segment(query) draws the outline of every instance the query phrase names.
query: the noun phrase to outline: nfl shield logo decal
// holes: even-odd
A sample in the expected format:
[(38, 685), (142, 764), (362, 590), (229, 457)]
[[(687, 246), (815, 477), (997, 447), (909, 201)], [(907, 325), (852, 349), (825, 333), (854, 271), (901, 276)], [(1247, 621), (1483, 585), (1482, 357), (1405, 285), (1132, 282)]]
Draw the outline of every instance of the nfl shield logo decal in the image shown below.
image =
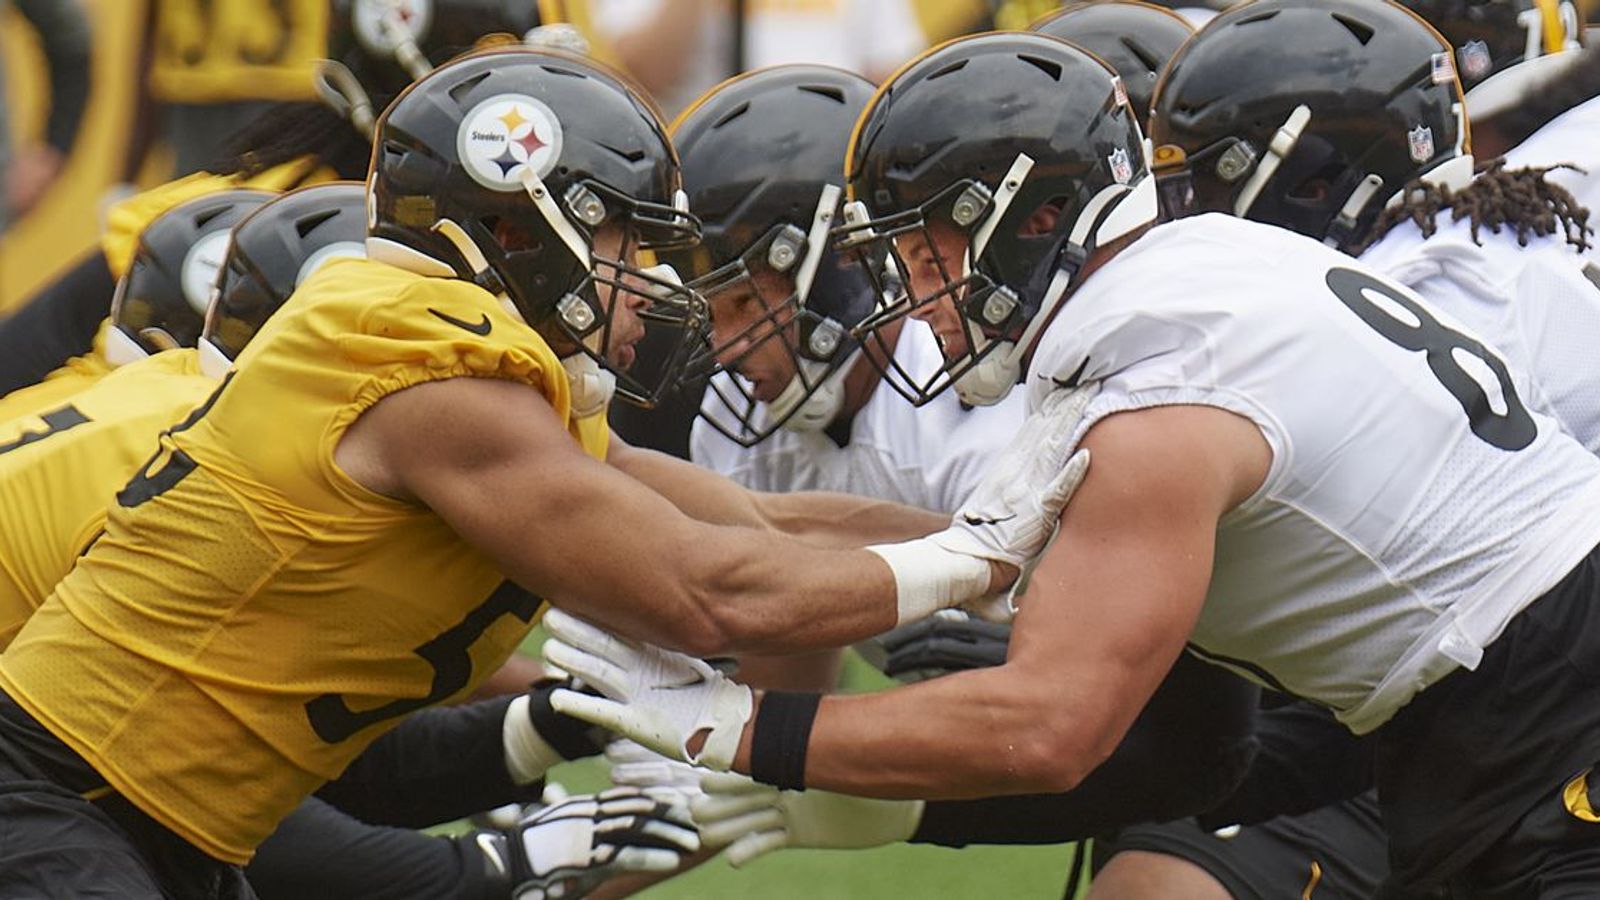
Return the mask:
[(1119, 147), (1107, 158), (1113, 178), (1120, 184), (1126, 184), (1131, 180), (1133, 172), (1129, 155), (1125, 149)]
[(1474, 40), (1468, 42), (1460, 48), (1459, 53), (1462, 73), (1467, 78), (1475, 81), (1482, 78), (1488, 74), (1492, 64), (1489, 50), (1485, 42), (1480, 40)]
[(1434, 144), (1433, 137), (1430, 127), (1419, 125), (1408, 132), (1409, 153), (1412, 160), (1418, 163), (1422, 163), (1434, 158)]

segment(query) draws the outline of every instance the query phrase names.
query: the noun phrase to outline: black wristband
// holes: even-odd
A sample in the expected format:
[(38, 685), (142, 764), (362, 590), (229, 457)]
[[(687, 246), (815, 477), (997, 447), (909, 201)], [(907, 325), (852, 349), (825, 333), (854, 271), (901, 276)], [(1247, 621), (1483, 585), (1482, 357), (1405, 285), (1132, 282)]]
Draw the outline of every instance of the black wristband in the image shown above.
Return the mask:
[(809, 738), (821, 699), (821, 694), (769, 691), (764, 694), (756, 719), (751, 746), (751, 777), (759, 782), (790, 790), (803, 790)]
[(529, 714), (533, 728), (546, 743), (566, 760), (575, 760), (597, 755), (603, 751), (606, 734), (604, 729), (555, 711), (551, 703), (551, 696), (556, 689), (576, 689), (570, 679), (546, 679), (535, 683), (529, 693)]

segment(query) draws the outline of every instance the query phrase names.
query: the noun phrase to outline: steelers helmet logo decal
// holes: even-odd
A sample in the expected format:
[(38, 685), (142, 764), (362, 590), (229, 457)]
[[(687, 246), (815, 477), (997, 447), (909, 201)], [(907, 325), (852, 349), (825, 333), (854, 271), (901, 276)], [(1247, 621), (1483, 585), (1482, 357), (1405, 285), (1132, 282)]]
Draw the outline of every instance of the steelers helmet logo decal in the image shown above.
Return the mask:
[(370, 53), (385, 57), (393, 55), (404, 38), (419, 44), (431, 26), (433, 14), (433, 0), (356, 0), (351, 10), (351, 26), (359, 43)]
[(464, 119), (458, 134), (458, 152), (463, 165), (473, 180), (492, 190), (508, 192), (522, 190), (523, 173), (528, 167), (541, 178), (554, 168), (560, 154), (562, 139), (561, 123), (543, 102), (523, 95), (500, 95), (479, 103)]

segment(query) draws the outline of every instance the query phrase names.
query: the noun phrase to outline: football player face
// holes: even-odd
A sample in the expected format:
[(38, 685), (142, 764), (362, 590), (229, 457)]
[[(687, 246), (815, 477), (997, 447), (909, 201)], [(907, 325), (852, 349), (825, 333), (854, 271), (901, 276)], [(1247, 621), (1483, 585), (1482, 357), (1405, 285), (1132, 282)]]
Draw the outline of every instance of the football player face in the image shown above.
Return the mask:
[[(758, 269), (748, 278), (734, 282), (727, 289), (709, 294), (714, 346), (718, 348), (718, 362), (751, 381), (753, 396), (762, 403), (774, 402), (797, 373), (794, 357), (788, 350), (795, 340), (795, 310), (792, 298), (795, 288), (793, 280), (783, 275)], [(786, 344), (780, 331), (789, 337)]]
[(935, 298), (912, 308), (910, 315), (928, 323), (934, 332), (947, 360), (969, 353), (968, 340), (957, 305), (965, 290), (949, 291), (950, 284), (960, 277), (968, 240), (966, 234), (951, 226), (935, 222), (924, 229), (916, 229), (895, 238), (895, 250), (901, 261), (913, 296)]
[[(649, 265), (637, 259), (639, 251), (626, 240), (625, 229), (619, 225), (607, 224), (596, 231), (592, 244), (592, 250), (597, 281), (596, 289), (609, 323), (606, 340), (601, 351), (607, 362), (619, 370), (625, 371), (634, 363), (635, 345), (645, 336), (645, 326), (640, 314), (650, 305), (649, 294), (651, 284), (626, 271), (620, 271), (607, 261), (622, 261), (631, 266)], [(619, 289), (612, 281), (628, 286), (628, 290)]]

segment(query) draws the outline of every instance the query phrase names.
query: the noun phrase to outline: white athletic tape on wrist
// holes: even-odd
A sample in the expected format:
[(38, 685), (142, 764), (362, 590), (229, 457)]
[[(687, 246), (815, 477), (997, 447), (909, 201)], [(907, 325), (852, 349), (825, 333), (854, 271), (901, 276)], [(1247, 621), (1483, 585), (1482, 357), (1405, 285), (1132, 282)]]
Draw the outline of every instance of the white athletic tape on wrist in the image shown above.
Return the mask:
[(899, 543), (869, 546), (865, 549), (876, 554), (888, 564), (895, 579), (897, 594), (897, 625), (919, 620), (939, 610), (972, 600), (987, 593), (991, 575), (987, 560), (943, 548), (924, 538)]
[(541, 737), (533, 726), (529, 708), (531, 699), (525, 694), (512, 700), (504, 716), (502, 730), (503, 746), (507, 771), (515, 785), (529, 784), (541, 778), (547, 770), (563, 760), (560, 754)]

